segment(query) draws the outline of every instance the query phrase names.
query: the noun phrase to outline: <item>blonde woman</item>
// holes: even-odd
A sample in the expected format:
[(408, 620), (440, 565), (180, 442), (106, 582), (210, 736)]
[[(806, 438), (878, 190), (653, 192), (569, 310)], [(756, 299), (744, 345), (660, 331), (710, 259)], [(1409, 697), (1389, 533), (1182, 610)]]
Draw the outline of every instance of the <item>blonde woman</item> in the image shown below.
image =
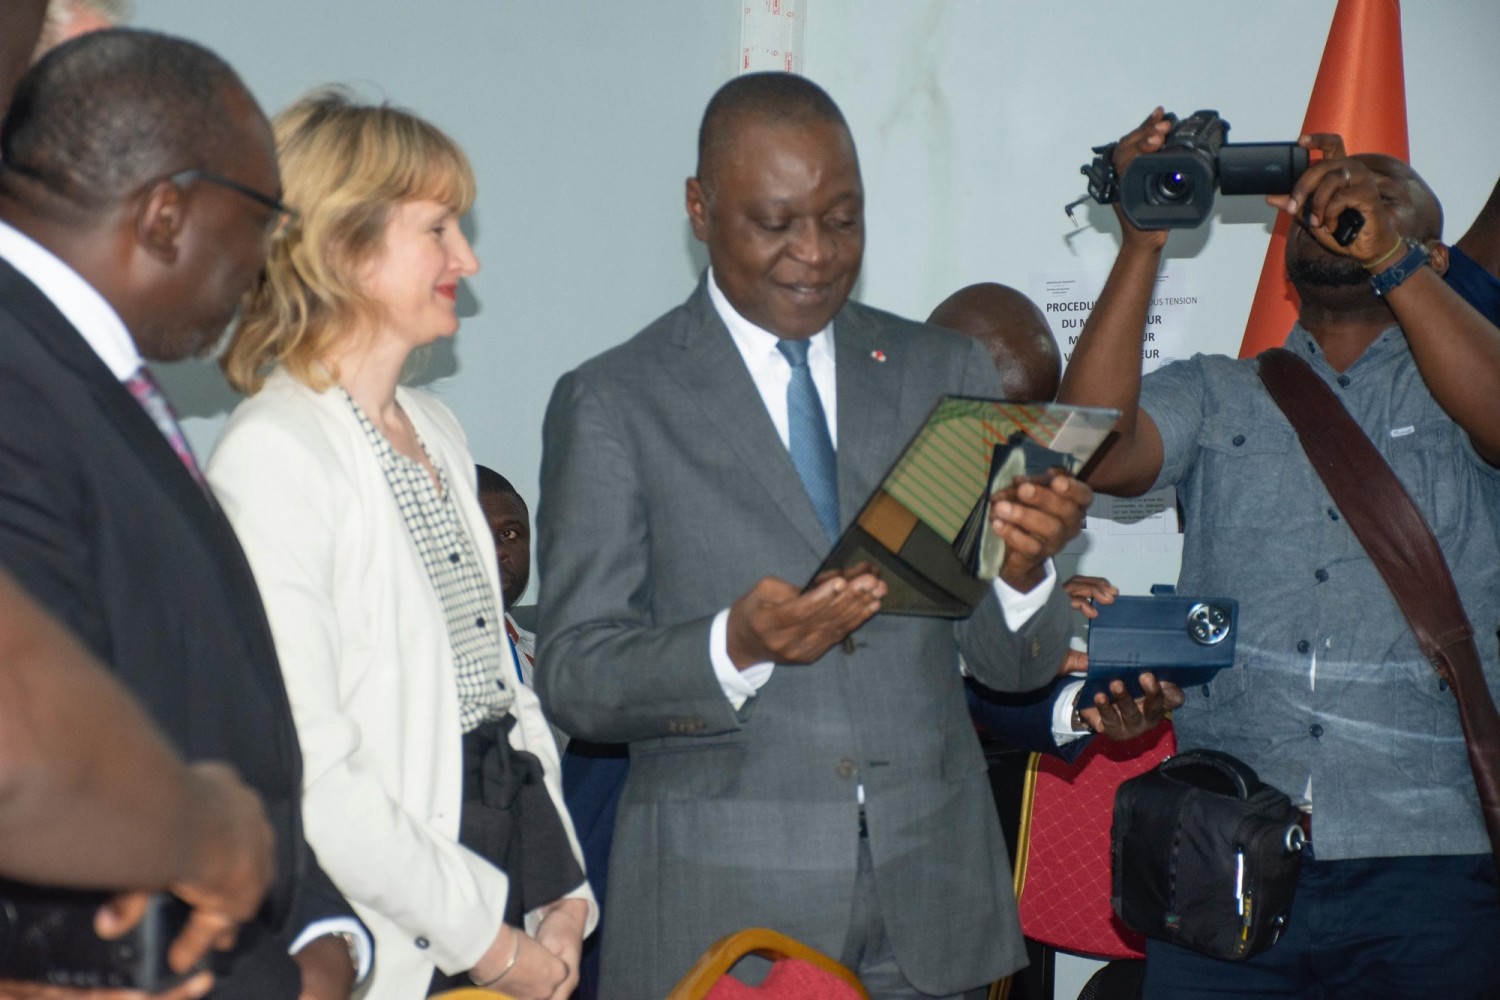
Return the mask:
[(222, 362), (231, 383), (250, 397), (236, 409), (209, 464), (208, 477), (244, 544), (266, 603), (303, 748), (306, 827), (318, 857), (376, 935), (377, 958), (368, 1000), (407, 1000), (470, 981), (521, 998), (563, 998), (573, 989), (582, 937), (597, 919), (572, 827), (561, 802), (557, 749), (532, 692), (515, 682), (493, 547), (476, 496), (473, 461), (453, 415), (436, 400), (399, 385), (411, 352), (457, 331), (456, 286), (480, 266), (458, 224), (473, 200), (474, 182), (464, 154), (437, 128), (399, 109), (359, 105), (333, 91), (300, 100), (274, 121), (286, 200), (300, 208), (300, 220), (276, 245)]

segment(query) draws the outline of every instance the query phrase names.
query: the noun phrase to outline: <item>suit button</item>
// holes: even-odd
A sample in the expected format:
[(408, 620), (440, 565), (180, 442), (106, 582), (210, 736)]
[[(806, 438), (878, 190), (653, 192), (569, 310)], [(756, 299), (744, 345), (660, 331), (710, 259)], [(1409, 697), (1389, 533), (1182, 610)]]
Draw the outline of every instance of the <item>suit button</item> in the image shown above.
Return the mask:
[(1030, 641), (1028, 648), (1028, 653), (1029, 657), (1034, 659), (1038, 657), (1041, 650), (1041, 646), (1039, 638), (1033, 637)]
[(852, 635), (845, 637), (842, 641), (841, 646), (843, 653), (847, 655), (851, 655), (855, 653), (857, 647)]
[(414, 942), (417, 948), (425, 950), (430, 947), (430, 943), (428, 939), (424, 937), (417, 937)]
[(838, 763), (836, 767), (836, 773), (841, 778), (847, 779), (853, 777), (857, 771), (857, 767), (854, 761), (848, 758), (843, 758)]

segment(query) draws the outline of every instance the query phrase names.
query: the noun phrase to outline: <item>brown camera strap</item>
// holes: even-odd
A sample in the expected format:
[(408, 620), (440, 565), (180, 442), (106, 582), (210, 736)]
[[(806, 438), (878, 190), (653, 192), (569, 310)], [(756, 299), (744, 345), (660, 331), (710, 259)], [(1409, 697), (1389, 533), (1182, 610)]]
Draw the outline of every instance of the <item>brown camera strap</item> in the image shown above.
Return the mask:
[(1445, 558), (1427, 522), (1377, 449), (1323, 380), (1297, 355), (1278, 347), (1258, 355), (1260, 377), (1298, 434), (1304, 452), (1399, 605), (1425, 655), (1454, 693), (1492, 851), (1500, 865), (1500, 717), (1486, 684), (1473, 635)]

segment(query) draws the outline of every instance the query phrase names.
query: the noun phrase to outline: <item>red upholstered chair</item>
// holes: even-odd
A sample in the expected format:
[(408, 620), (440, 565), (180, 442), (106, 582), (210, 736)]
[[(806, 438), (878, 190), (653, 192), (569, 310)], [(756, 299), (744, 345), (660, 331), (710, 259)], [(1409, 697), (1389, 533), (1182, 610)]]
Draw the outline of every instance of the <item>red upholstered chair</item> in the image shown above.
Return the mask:
[(1049, 755), (1032, 755), (1023, 802), (1015, 878), (1023, 934), (1057, 949), (1108, 959), (1142, 958), (1143, 938), (1122, 924), (1112, 910), (1110, 843), (1114, 793), (1121, 782), (1149, 770), (1175, 752), (1175, 738), (1169, 722), (1131, 741), (1118, 742), (1098, 738), (1071, 764)]
[[(835, 960), (770, 929), (753, 927), (722, 938), (711, 946), (668, 995), (667, 1000), (869, 1000), (868, 994), (852, 971)], [(749, 986), (726, 974), (741, 959), (752, 953), (774, 963), (765, 980), (757, 987)]]

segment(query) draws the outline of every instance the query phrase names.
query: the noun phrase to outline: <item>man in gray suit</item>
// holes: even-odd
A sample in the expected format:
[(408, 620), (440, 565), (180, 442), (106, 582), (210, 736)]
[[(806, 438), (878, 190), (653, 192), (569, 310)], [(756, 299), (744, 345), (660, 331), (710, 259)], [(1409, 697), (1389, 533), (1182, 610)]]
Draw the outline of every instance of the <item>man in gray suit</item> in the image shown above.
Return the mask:
[(885, 584), (867, 572), (827, 578), (802, 593), (841, 526), (849, 522), (942, 393), (998, 396), (996, 371), (976, 341), (848, 302), (863, 254), (863, 192), (852, 138), (837, 107), (819, 87), (789, 74), (755, 74), (731, 81), (710, 101), (700, 133), (698, 175), (687, 182), (687, 208), (695, 234), (708, 245), (711, 267), (691, 297), (629, 341), (563, 376), (545, 420), (539, 551), (542, 577), (538, 690), (553, 720), (576, 737), (631, 744), (631, 772), (619, 809), (611, 864), (602, 996), (618, 1000), (661, 997), (715, 939), (748, 926), (770, 926), (854, 966), (876, 997), (956, 996), (978, 988), (1024, 962), (1006, 856), (960, 680), (960, 655), (976, 678), (997, 689), (1033, 689), (1052, 679), (1065, 651), (1068, 605), (1048, 560), (1079, 528), (1091, 491), (1062, 475), (995, 500), (992, 525), (1008, 544), (1001, 582), (967, 621), (877, 616)]

